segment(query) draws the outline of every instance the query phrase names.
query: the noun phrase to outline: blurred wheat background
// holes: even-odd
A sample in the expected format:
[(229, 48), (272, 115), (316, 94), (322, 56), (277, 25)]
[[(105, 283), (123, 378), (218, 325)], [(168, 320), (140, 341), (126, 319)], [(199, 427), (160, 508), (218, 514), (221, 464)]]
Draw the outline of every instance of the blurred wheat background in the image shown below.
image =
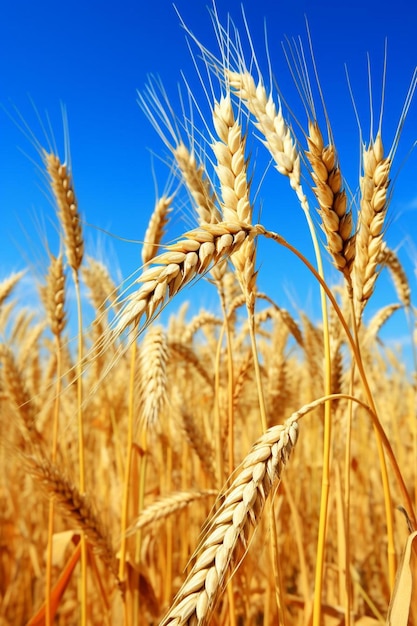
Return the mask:
[[(416, 624), (415, 555), (417, 464), (413, 203), (417, 194), (410, 168), (415, 161), (415, 54), (408, 55), (401, 67), (401, 85), (390, 74), (391, 51), (379, 40), (377, 70), (361, 50), (361, 69), (341, 66), (334, 82), (323, 65), (322, 39), (313, 32), (322, 10), (298, 21), (300, 37), (286, 37), (281, 25), (267, 20), (267, 39), (251, 7), (231, 18), (214, 7), (204, 11), (205, 35), (172, 10), (171, 20), (184, 42), (190, 78), (175, 68), (181, 91), (152, 74), (138, 93), (135, 113), (146, 121), (155, 155), (137, 171), (141, 220), (129, 207), (132, 194), (116, 166), (114, 180), (99, 169), (103, 154), (73, 140), (65, 109), (57, 126), (33, 92), (29, 114), (9, 102), (2, 123), (18, 135), (27, 156), (13, 154), (3, 172), (37, 170), (46, 210), (34, 223), (22, 212), (23, 233), (11, 233), (9, 207), (22, 203), (21, 191), (37, 193), (31, 177), (7, 177), (3, 275), (0, 285), (0, 625), (75, 624), (353, 625)], [(90, 198), (83, 173), (79, 196), (77, 173), (95, 162), (98, 195)], [(121, 120), (108, 129), (108, 142), (124, 164), (123, 143), (111, 140)], [(278, 67), (285, 67), (286, 79), (275, 69), (277, 28), (280, 35)], [(140, 60), (152, 73), (158, 55)], [(114, 21), (122, 33), (128, 10)], [(11, 239), (21, 258), (9, 252)]]

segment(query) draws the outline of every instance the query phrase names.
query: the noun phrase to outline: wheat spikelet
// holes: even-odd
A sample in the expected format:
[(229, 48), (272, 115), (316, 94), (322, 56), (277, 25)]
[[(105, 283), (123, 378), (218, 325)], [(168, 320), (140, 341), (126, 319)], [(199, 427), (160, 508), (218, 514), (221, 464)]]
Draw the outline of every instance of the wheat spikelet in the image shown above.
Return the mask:
[(169, 353), (165, 333), (161, 326), (154, 326), (149, 328), (142, 343), (139, 358), (140, 389), (139, 396), (140, 400), (141, 422), (146, 428), (155, 424), (165, 404), (167, 395), (167, 381), (166, 372), (168, 357)]
[(141, 253), (143, 264), (147, 264), (156, 256), (159, 249), (159, 245), (165, 233), (166, 228), (173, 198), (172, 196), (163, 196), (156, 202), (155, 207), (148, 224)]
[(72, 179), (71, 175), (66, 164), (61, 162), (57, 155), (43, 151), (43, 156), (46, 168), (50, 178), (50, 184), (56, 200), (59, 211), (59, 216), (64, 230), (66, 251), (69, 266), (75, 271), (78, 270), (82, 262), (84, 251), (84, 243), (82, 231)]
[(367, 302), (373, 293), (375, 283), (378, 274), (377, 270), (383, 238), (384, 223), (388, 206), (388, 187), (390, 182), (389, 177), (391, 166), (391, 160), (389, 156), (384, 158), (384, 147), (379, 133), (375, 140), (368, 147), (364, 146), (363, 151), (363, 175), (360, 181), (361, 199), (360, 203), (359, 226), (356, 238), (356, 249), (353, 270), (353, 288), (356, 305), (356, 315), (359, 320)]
[(247, 549), (251, 528), (258, 524), (267, 497), (280, 481), (282, 471), (297, 440), (299, 414), (294, 414), (282, 425), (271, 428), (256, 442), (248, 456), (244, 459), (240, 472), (224, 495), (224, 500), (209, 522), (205, 533), (197, 551), (194, 565), (165, 618), (161, 621), (160, 626), (189, 624), (202, 626), (207, 623), (232, 561), (234, 552), (238, 544)]
[(309, 120), (309, 134), (307, 138), (309, 149), (306, 155), (312, 167), (312, 177), (315, 183), (314, 192), (319, 204), (319, 211), (322, 221), (322, 226), (327, 238), (327, 247), (334, 260), (335, 265), (343, 274), (349, 286), (351, 286), (351, 274), (355, 251), (355, 237), (352, 231), (353, 227), (352, 214), (347, 208), (347, 197), (342, 185), (342, 175), (338, 164), (336, 151), (332, 142), (325, 146), (321, 132), (317, 122)]
[(209, 497), (218, 495), (218, 491), (210, 489), (202, 491), (175, 492), (163, 497), (157, 499), (144, 509), (136, 520), (127, 531), (126, 534), (128, 536), (158, 521), (161, 521), (189, 506), (195, 502)]
[(41, 289), (41, 296), (43, 300), (47, 314), (49, 325), (53, 334), (58, 337), (62, 334), (66, 324), (65, 309), (64, 311), (65, 301), (65, 277), (62, 254), (56, 257), (51, 254), (46, 286)]
[[(342, 393), (343, 389), (344, 369), (343, 363), (342, 344), (340, 340), (332, 338), (331, 345), (331, 374), (330, 389), (332, 394)], [(339, 400), (332, 401), (332, 406), (337, 407)]]
[(129, 297), (112, 333), (117, 337), (131, 324), (138, 324), (144, 314), (148, 319), (152, 318), (157, 310), (162, 307), (166, 300), (173, 297), (180, 289), (198, 275), (204, 274), (212, 264), (216, 264), (236, 251), (248, 237), (256, 235), (256, 229), (243, 223), (202, 224), (198, 229), (185, 233), (184, 238), (177, 243), (167, 247), (164, 253), (154, 258), (154, 266), (144, 271), (136, 281), (143, 284), (139, 290)]

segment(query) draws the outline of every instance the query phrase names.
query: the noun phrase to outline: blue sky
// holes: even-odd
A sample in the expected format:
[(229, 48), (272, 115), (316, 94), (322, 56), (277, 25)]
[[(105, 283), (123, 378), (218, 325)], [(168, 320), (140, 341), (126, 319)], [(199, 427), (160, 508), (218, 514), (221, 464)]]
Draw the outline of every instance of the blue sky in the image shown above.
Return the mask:
[[(155, 201), (154, 164), (159, 192), (163, 191), (169, 173), (150, 153), (165, 154), (163, 145), (137, 103), (137, 90), (143, 91), (150, 74), (159, 75), (175, 107), (182, 72), (198, 91), (198, 82), (184, 32), (170, 0), (136, 1), (121, 0), (117, 3), (71, 1), (68, 5), (42, 0), (38, 1), (3, 2), (0, 14), (0, 105), (14, 117), (17, 108), (41, 142), (42, 133), (32, 101), (44, 120), (47, 110), (58, 146), (63, 147), (61, 103), (65, 105), (68, 114), (73, 172), (80, 211), (87, 223), (84, 228), (89, 253), (108, 261), (116, 279), (126, 276), (140, 265), (140, 247), (119, 239), (142, 239)], [(366, 137), (369, 127), (367, 52), (371, 58), (376, 111), (379, 107), (385, 36), (388, 40), (388, 64), (383, 137), (389, 147), (417, 59), (417, 9), (414, 2), (401, 0), (385, 6), (376, 0), (357, 2), (247, 0), (244, 4), (247, 21), (261, 63), (265, 66), (264, 27), (266, 23), (269, 49), (274, 73), (285, 98), (305, 123), (281, 47), (282, 39), (301, 36), (306, 44), (305, 15), (309, 23), (319, 73), (345, 177), (353, 192), (357, 188), (359, 147), (358, 132), (345, 76), (346, 63)], [(0, 207), (2, 219), (0, 279), (30, 264), (40, 271), (45, 265), (45, 236), (53, 253), (58, 245), (53, 209), (45, 193), (45, 183), (38, 169), (39, 158), (33, 147), (4, 111), (0, 109)], [(414, 287), (414, 271), (417, 255), (417, 161), (415, 153), (403, 162), (417, 136), (417, 101), (410, 110), (397, 156), (395, 190), (389, 216), (390, 226), (386, 235), (390, 246), (398, 250)], [(275, 247), (266, 246), (260, 250), (260, 287), (275, 297), (280, 305), (316, 310), (317, 290), (299, 264)], [(266, 226), (283, 234), (312, 258), (311, 246), (305, 221), (294, 197), (288, 191), (288, 183), (271, 170), (259, 194), (255, 215), (262, 204), (262, 221)], [(177, 0), (176, 5), (185, 23), (208, 48), (217, 51), (206, 0)], [(240, 1), (217, 2), (221, 19), (229, 12), (238, 25), (242, 25)], [(175, 214), (167, 238), (175, 237), (188, 228)], [(375, 307), (394, 300), (394, 294), (387, 285), (375, 301)], [(214, 295), (201, 297), (206, 307), (215, 301)], [(330, 280), (337, 279), (336, 273), (329, 271)]]

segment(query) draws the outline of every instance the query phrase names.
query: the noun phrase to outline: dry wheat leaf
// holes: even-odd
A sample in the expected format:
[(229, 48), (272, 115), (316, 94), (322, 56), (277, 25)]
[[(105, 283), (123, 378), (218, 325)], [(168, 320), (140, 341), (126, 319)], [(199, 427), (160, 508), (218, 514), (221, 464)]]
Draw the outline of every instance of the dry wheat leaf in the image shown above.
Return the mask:
[(72, 530), (68, 530), (53, 534), (53, 566), (59, 566), (63, 563), (68, 547), (75, 537), (76, 543), (79, 539), (79, 532)]
[[(81, 544), (79, 543), (75, 548), (73, 553), (67, 562), (51, 592), (51, 617), (54, 618), (60, 606), (63, 595), (71, 579), (75, 567), (80, 559), (81, 549)], [(46, 623), (46, 606), (44, 602), (41, 607), (33, 617), (28, 621), (27, 626), (44, 626)]]
[(417, 586), (414, 580), (417, 576), (417, 545), (413, 545), (414, 540), (417, 536), (417, 530), (409, 535), (400, 567), (397, 573), (396, 582), (391, 600), (387, 618), (387, 626), (417, 626)]

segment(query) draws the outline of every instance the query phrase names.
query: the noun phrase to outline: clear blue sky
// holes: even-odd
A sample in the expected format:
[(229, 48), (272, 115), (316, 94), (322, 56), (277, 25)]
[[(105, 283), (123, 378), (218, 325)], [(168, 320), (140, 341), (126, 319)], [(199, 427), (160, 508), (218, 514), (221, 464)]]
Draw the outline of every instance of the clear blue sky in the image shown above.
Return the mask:
[[(180, 22), (170, 0), (121, 0), (117, 3), (28, 1), (3, 2), (0, 13), (0, 103), (11, 115), (16, 106), (40, 140), (42, 135), (31, 100), (43, 116), (48, 111), (58, 146), (63, 147), (60, 103), (64, 103), (68, 112), (73, 170), (80, 210), (89, 225), (84, 227), (90, 254), (108, 257), (110, 266), (119, 268), (124, 277), (140, 264), (140, 248), (99, 232), (102, 228), (121, 238), (141, 239), (155, 200), (151, 153), (165, 152), (160, 140), (137, 104), (137, 90), (143, 91), (150, 74), (159, 75), (175, 104), (182, 71), (192, 85), (197, 79)], [(358, 185), (358, 132), (347, 87), (344, 64), (348, 66), (355, 95), (366, 132), (368, 123), (367, 52), (370, 56), (375, 80), (375, 95), (378, 108), (385, 36), (388, 40), (388, 67), (384, 127), (385, 142), (389, 146), (417, 59), (417, 7), (411, 0), (387, 3), (376, 1), (331, 2), (323, 0), (248, 0), (244, 3), (247, 20), (260, 60), (265, 59), (264, 26), (266, 22), (272, 64), (280, 89), (296, 111), (300, 105), (282, 53), (281, 42), (286, 36), (306, 38), (305, 15), (309, 22), (318, 68), (344, 173), (353, 191)], [(2, 217), (0, 279), (30, 263), (45, 263), (42, 238), (47, 231), (51, 251), (57, 253), (57, 239), (53, 224), (53, 210), (44, 194), (45, 184), (33, 161), (40, 163), (35, 151), (4, 111), (0, 110), (0, 209)], [(389, 218), (388, 241), (392, 248), (399, 248), (414, 288), (414, 268), (416, 260), (417, 160), (414, 153), (399, 172)], [(281, 233), (312, 256), (306, 225), (294, 198), (287, 193), (288, 183), (272, 171), (259, 197), (263, 224)], [(316, 291), (296, 262), (271, 247), (261, 255), (261, 286), (286, 307), (291, 299), (302, 308), (307, 308)], [(176, 5), (186, 24), (207, 47), (217, 50), (206, 0), (177, 0)], [(417, 138), (417, 101), (409, 112), (394, 172), (398, 171), (408, 150)], [(241, 25), (241, 1), (230, 0), (217, 3), (221, 18), (229, 12), (237, 24)], [(175, 216), (170, 234), (177, 237), (186, 227)], [(158, 187), (162, 192), (168, 172), (158, 167)], [(385, 301), (395, 298), (388, 294)]]

